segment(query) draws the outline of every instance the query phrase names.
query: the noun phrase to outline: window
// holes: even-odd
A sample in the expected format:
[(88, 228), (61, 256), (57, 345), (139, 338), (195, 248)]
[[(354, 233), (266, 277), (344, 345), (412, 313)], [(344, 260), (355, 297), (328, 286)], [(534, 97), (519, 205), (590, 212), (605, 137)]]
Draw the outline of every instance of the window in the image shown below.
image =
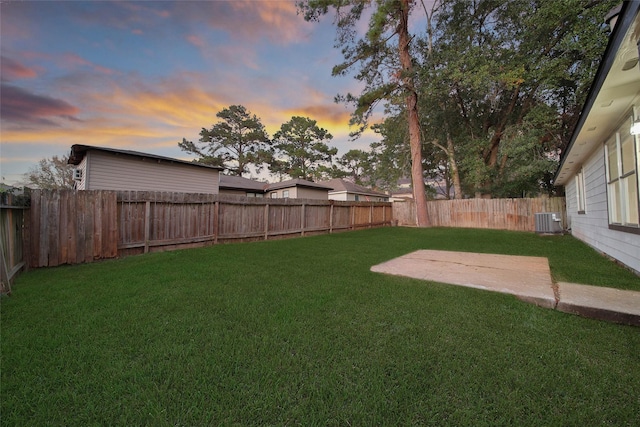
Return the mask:
[(581, 169), (579, 173), (577, 174), (575, 179), (577, 203), (577, 210), (580, 215), (586, 213), (586, 197), (585, 188), (584, 169)]
[(609, 212), (609, 224), (615, 227), (639, 227), (638, 172), (637, 146), (636, 136), (630, 134), (629, 130), (633, 119), (629, 117), (618, 130), (606, 143), (605, 148), (606, 159), (608, 204)]
[(289, 190), (283, 190), (283, 198), (289, 198)]

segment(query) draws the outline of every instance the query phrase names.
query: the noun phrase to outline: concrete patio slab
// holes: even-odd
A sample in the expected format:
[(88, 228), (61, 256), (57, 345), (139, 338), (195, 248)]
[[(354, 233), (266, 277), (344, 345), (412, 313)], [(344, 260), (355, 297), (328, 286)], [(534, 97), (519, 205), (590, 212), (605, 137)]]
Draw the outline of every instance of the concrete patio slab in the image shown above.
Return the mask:
[(582, 316), (626, 324), (640, 326), (640, 292), (602, 287), (560, 282), (558, 286), (560, 300), (556, 309), (564, 312), (582, 315)]
[(562, 282), (557, 284), (553, 284), (547, 258), (533, 257), (427, 250), (420, 250), (371, 267), (371, 271), (381, 273), (511, 294), (525, 301), (544, 307), (592, 318), (630, 325), (640, 326), (640, 292)]
[(515, 295), (524, 300), (548, 308), (554, 308), (556, 304), (556, 299), (547, 258), (488, 254), (427, 250), (420, 250), (371, 267), (371, 271), (463, 286), (493, 291)]

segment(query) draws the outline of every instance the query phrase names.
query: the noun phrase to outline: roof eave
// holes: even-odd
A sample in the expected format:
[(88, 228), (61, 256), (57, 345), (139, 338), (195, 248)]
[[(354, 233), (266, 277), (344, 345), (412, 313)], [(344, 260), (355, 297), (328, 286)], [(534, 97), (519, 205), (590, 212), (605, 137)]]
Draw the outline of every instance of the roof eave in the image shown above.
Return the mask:
[(625, 38), (640, 9), (640, 2), (627, 2), (625, 1), (618, 16), (616, 25), (610, 37), (606, 48), (592, 84), (578, 121), (574, 130), (567, 148), (563, 154), (553, 182), (555, 186), (565, 185), (572, 174), (567, 171), (567, 162), (576, 141), (583, 130), (586, 121), (594, 106), (597, 97), (605, 82), (615, 60), (617, 52)]
[(115, 154), (131, 156), (132, 157), (145, 158), (174, 163), (217, 170), (219, 171), (225, 169), (221, 167), (192, 162), (158, 155), (128, 150), (123, 150), (105, 147), (101, 147), (79, 144), (74, 144), (71, 148), (71, 152), (69, 156), (68, 164), (78, 165), (82, 160), (88, 151), (92, 150)]

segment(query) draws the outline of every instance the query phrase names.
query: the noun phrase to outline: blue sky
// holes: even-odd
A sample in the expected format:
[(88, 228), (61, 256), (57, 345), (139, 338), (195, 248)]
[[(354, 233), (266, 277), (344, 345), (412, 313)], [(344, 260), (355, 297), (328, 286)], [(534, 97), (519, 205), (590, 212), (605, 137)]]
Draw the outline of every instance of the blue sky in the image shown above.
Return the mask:
[(294, 115), (309, 116), (335, 136), (331, 144), (342, 154), (352, 148), (366, 149), (377, 137), (369, 131), (358, 141), (348, 140), (350, 107), (332, 102), (336, 94), (359, 93), (360, 83), (350, 77), (331, 77), (331, 68), (341, 61), (340, 50), (333, 47), (335, 32), (330, 14), (319, 23), (308, 23), (297, 14), (294, 1), (234, 0), (169, 2), (153, 1), (112, 2), (82, 1), (0, 1), (1, 101), (1, 174), (5, 183), (12, 184), (21, 180), (24, 173), (42, 158), (68, 153), (72, 144), (85, 144), (135, 150), (184, 159), (193, 158), (178, 149), (177, 143), (184, 138), (198, 141), (200, 129), (216, 123), (215, 113), (230, 105), (240, 104), (259, 117), (271, 135)]

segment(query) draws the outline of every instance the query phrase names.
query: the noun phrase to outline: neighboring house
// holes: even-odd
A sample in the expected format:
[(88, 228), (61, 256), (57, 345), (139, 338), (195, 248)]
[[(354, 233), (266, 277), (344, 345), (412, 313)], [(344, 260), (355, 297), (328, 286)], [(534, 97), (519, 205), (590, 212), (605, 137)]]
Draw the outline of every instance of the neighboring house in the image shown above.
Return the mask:
[[(454, 196), (453, 188), (449, 188), (450, 195), (447, 199), (446, 192), (446, 182), (442, 179), (425, 178), (425, 186), (428, 191), (428, 198), (437, 200), (452, 199)], [(397, 188), (391, 192), (390, 201), (404, 201), (408, 199), (413, 199), (413, 193), (412, 180), (409, 178), (400, 178), (397, 183)]]
[(638, 65), (638, 42), (640, 38), (640, 2), (624, 2), (618, 14), (610, 14), (610, 22), (613, 28), (608, 45), (568, 147), (564, 153), (554, 183), (565, 188), (568, 223), (572, 235), (640, 273), (639, 163), (640, 157), (640, 131), (636, 126), (640, 125), (640, 69)]
[(328, 200), (328, 193), (331, 188), (325, 185), (312, 182), (301, 179), (295, 179), (274, 183), (267, 183), (236, 176), (232, 176), (220, 174), (220, 194), (228, 194), (249, 197), (291, 198)]
[(122, 190), (157, 191), (217, 194), (219, 189), (219, 177), (221, 168), (151, 154), (132, 151), (76, 144), (72, 146), (68, 163), (77, 166), (74, 172), (75, 188), (79, 190)]
[(351, 201), (366, 201), (385, 202), (389, 200), (389, 196), (383, 193), (372, 190), (343, 179), (336, 178), (331, 180), (320, 182), (320, 184), (333, 188), (334, 189), (328, 192), (328, 197), (330, 200)]
[(396, 189), (390, 192), (391, 197), (390, 198), (391, 201), (404, 201), (408, 199), (413, 199), (413, 193), (412, 182), (410, 178), (402, 178), (398, 180)]
[(221, 174), (220, 177), (220, 185), (219, 190), (220, 194), (226, 194), (250, 197), (256, 197), (260, 198), (264, 197), (265, 191), (268, 185), (268, 183), (261, 182), (237, 176), (233, 176)]
[(328, 193), (332, 188), (324, 185), (301, 179), (293, 179), (276, 183), (268, 184), (265, 190), (269, 198), (289, 198), (312, 199), (328, 200)]

